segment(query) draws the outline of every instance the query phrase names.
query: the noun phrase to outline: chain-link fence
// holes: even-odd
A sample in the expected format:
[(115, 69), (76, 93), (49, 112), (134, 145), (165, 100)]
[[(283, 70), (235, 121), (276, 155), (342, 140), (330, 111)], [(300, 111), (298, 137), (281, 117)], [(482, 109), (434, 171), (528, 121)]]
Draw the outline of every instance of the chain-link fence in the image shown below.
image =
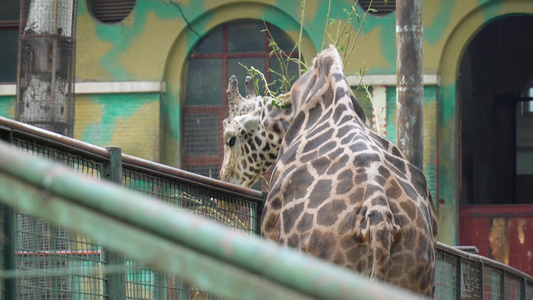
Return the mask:
[[(2, 274), (15, 270), (25, 270), (31, 273), (18, 274), (14, 283), (6, 276), (2, 281), (2, 299), (108, 299), (112, 291), (122, 290), (125, 299), (219, 299), (216, 295), (206, 293), (201, 287), (184, 281), (172, 274), (157, 271), (127, 258), (118, 259), (99, 244), (69, 230), (55, 226), (29, 215), (23, 211), (1, 207), (0, 223), (5, 238), (16, 243), (5, 243), (0, 247)], [(0, 139), (7, 140), (22, 150), (66, 166), (88, 176), (103, 179), (112, 179), (111, 170), (118, 174), (116, 181), (128, 188), (176, 206), (195, 214), (199, 214), (247, 234), (259, 234), (259, 220), (262, 198), (261, 192), (233, 186), (222, 182), (127, 155), (121, 153), (118, 160), (106, 149), (78, 141), (0, 117)], [(438, 243), (436, 257), (436, 299), (533, 299), (533, 278), (523, 273), (495, 261)], [(105, 269), (117, 265), (123, 267), (120, 281), (111, 280)]]

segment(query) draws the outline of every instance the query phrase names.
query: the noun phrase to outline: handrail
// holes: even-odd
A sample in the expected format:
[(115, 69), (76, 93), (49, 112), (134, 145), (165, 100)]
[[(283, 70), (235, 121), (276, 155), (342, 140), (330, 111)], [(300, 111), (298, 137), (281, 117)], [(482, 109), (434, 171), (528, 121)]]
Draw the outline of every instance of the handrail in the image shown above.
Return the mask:
[(237, 193), (249, 197), (253, 197), (256, 199), (262, 199), (262, 193), (259, 191), (247, 188), (241, 186), (211, 178), (172, 167), (126, 154), (122, 154), (122, 162), (129, 164), (134, 167), (142, 167), (149, 170), (178, 177), (184, 181), (186, 181), (195, 185), (201, 185), (206, 188), (219, 191)]
[(92, 154), (109, 158), (109, 155), (107, 149), (62, 135), (20, 122), (0, 116), (0, 124), (9, 128), (15, 133), (24, 134), (22, 135), (32, 136), (42, 140), (46, 140), (60, 145), (78, 149)]
[(523, 272), (502, 263), (480, 255), (466, 252), (454, 248), (441, 242), (437, 242), (436, 248), (442, 251), (461, 257), (471, 260), (479, 261), (486, 265), (488, 265), (496, 268), (501, 269), (508, 273), (512, 274), (518, 277), (526, 279), (529, 282), (533, 283), (533, 277)]
[(46, 160), (23, 153), (1, 141), (0, 151), (0, 201), (10, 206), (16, 206), (38, 217), (84, 234), (90, 238), (101, 241), (103, 245), (161, 270), (173, 273), (226, 296), (247, 299), (253, 298), (298, 299), (310, 298), (329, 299), (416, 299), (418, 295), (381, 282), (372, 282), (356, 273), (289, 249), (278, 248), (275, 244), (255, 236), (239, 234), (224, 226), (209, 221), (167, 204), (121, 188), (115, 185), (77, 174), (63, 167)]

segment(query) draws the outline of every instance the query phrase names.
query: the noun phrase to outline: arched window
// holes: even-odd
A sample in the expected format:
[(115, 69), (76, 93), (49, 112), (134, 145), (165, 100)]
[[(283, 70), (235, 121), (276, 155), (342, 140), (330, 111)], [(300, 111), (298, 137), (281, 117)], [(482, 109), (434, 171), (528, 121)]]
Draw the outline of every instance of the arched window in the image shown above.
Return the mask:
[(20, 2), (17, 0), (8, 0), (4, 1), (0, 1), (0, 82), (5, 83), (16, 83), (17, 61), (18, 37), (19, 33), (19, 20)]
[[(219, 172), (223, 157), (222, 122), (228, 115), (228, 109), (226, 92), (228, 79), (232, 74), (238, 78), (241, 95), (245, 94), (244, 81), (248, 71), (240, 64), (249, 67), (253, 66), (264, 73), (268, 82), (275, 81), (276, 75), (268, 72), (269, 68), (275, 71), (279, 70), (279, 63), (275, 57), (270, 57), (268, 34), (265, 30), (265, 23), (258, 20), (241, 20), (220, 25), (208, 33), (196, 46), (189, 57), (188, 64), (183, 111), (183, 155), (182, 160), (184, 169), (213, 178), (219, 178)], [(269, 31), (283, 52), (290, 53), (295, 45), (286, 33), (271, 24), (267, 24)], [(291, 64), (289, 70), (291, 75), (297, 75), (297, 64)], [(292, 55), (297, 57), (296, 51)]]

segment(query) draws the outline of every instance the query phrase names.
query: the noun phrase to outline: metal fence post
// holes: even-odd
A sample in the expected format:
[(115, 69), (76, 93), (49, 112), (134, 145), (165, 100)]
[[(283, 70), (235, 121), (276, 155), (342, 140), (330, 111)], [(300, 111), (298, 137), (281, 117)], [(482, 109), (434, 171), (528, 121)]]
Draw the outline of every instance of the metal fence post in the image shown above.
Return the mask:
[[(104, 260), (107, 265), (120, 266), (124, 267), (123, 272), (119, 272), (107, 275), (104, 293), (106, 295), (111, 299), (126, 299), (125, 282), (126, 275), (125, 270), (125, 261), (124, 257), (113, 251), (109, 251), (105, 249), (102, 249)], [(121, 148), (114, 146), (105, 147), (108, 151), (110, 160), (104, 164), (101, 177), (106, 180), (120, 184), (122, 184), (122, 157)]]
[[(3, 211), (3, 219), (4, 223), (2, 228), (5, 239), (3, 243), (3, 258), (4, 266), (2, 271), (15, 271), (16, 267), (15, 246), (14, 221), (14, 209), (6, 205), (2, 205)], [(16, 299), (16, 278), (9, 278), (3, 279), (5, 291), (5, 299)], [(0, 125), (0, 139), (11, 144), (12, 142), (12, 130), (8, 127)]]
[(456, 285), (457, 290), (456, 293), (456, 299), (461, 299), (462, 291), (462, 268), (461, 257), (457, 257), (457, 263), (456, 276), (457, 280)]
[(256, 226), (256, 230), (255, 230), (258, 235), (261, 235), (261, 221), (262, 215), (266, 201), (268, 196), (268, 192), (263, 192), (263, 199), (262, 203), (258, 203), (257, 206)]
[(520, 298), (526, 300), (528, 295), (527, 294), (527, 278), (524, 277), (522, 281), (521, 279), (521, 290), (522, 298)]
[(485, 271), (484, 270), (484, 262), (481, 260), (480, 266), (481, 264), (480, 277), (480, 300), (484, 300), (484, 275)]

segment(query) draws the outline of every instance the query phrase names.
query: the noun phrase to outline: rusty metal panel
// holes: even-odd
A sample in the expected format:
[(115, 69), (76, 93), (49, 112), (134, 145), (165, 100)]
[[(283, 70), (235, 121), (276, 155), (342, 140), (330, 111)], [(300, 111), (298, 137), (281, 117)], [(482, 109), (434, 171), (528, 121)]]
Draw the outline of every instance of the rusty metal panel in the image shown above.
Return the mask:
[(533, 275), (533, 205), (529, 204), (522, 205), (494, 205), (468, 206), (460, 208), (460, 245), (475, 245), (479, 250), (481, 255), (486, 256), (515, 268), (530, 275)]
[(509, 264), (512, 266), (523, 266), (522, 271), (529, 274), (533, 274), (533, 217), (518, 217), (518, 218), (509, 218), (509, 242), (512, 250), (509, 257)]

